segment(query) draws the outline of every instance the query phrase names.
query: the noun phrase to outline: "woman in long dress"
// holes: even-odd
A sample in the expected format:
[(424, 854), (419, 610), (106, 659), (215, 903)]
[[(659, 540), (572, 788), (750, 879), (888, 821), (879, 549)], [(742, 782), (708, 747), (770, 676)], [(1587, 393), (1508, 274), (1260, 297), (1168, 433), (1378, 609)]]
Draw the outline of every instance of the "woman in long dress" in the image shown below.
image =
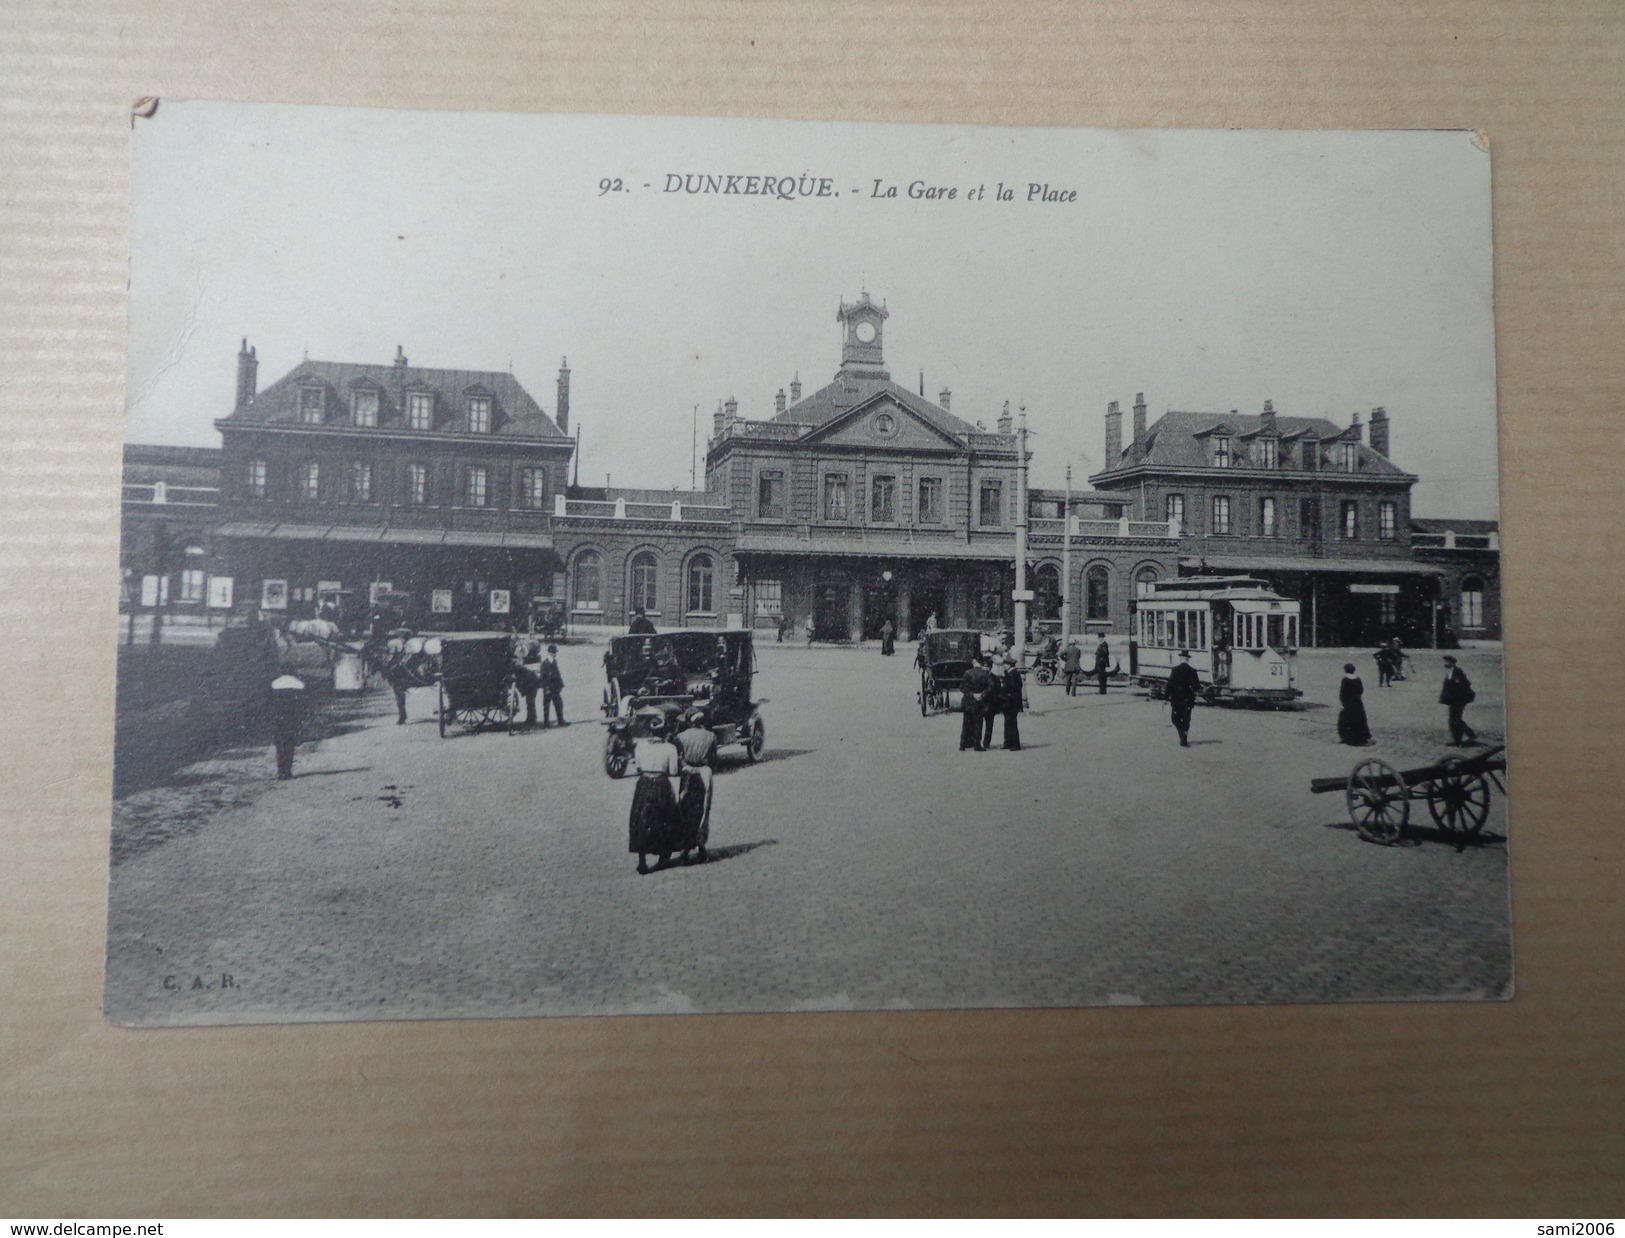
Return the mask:
[(1339, 693), (1341, 708), (1338, 718), (1338, 731), (1340, 739), (1343, 743), (1354, 746), (1365, 746), (1371, 742), (1371, 734), (1363, 702), (1363, 684), (1353, 663), (1344, 666), (1345, 675), (1341, 684)]
[(650, 871), (649, 854), (657, 855), (660, 867), (668, 863), (678, 829), (678, 782), (681, 765), (678, 749), (666, 738), (666, 718), (662, 715), (649, 718), (646, 737), (637, 741), (633, 755), (638, 775), (632, 802), (629, 823), (629, 850), (638, 856), (637, 870), (641, 875)]
[(695, 850), (699, 863), (706, 862), (717, 743), (715, 733), (706, 726), (707, 719), (703, 710), (697, 708), (689, 715), (689, 725), (673, 740), (681, 757), (681, 786), (678, 805), (678, 817), (681, 835), (680, 844), (686, 863), (690, 847)]

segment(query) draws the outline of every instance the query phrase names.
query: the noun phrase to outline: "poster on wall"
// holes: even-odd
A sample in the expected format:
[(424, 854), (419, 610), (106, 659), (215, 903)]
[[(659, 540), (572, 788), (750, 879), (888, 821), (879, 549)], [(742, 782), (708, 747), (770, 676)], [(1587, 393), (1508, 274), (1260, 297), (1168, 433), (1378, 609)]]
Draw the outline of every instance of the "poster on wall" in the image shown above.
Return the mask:
[[(245, 676), (293, 672), (312, 688), (290, 778), (278, 780), (269, 734), (221, 748), (203, 675), (176, 660), (198, 733), (114, 788), (105, 1011), (135, 1026), (355, 1019), (1504, 999), (1513, 986), (1498, 518), (1489, 153), (1473, 132), (1119, 131), (381, 111), (168, 100), (134, 125), (128, 432), (149, 476), (211, 447), (226, 478), (210, 562), (262, 585), (259, 602), (290, 638), (271, 642), (248, 616), (217, 635)], [(370, 600), (391, 596), (391, 681), (334, 702), (328, 629), (283, 622), (289, 581), (371, 581)], [(448, 631), (513, 609), (496, 580), (561, 599), (553, 609), (524, 606), (523, 633)], [(466, 582), (455, 621), (450, 588), (394, 594), (385, 580)], [(162, 719), (121, 693), (119, 736)], [(537, 689), (542, 718), (528, 725), (509, 686)], [(322, 865), (311, 867), (303, 820), (322, 822)], [(164, 623), (159, 640), (216, 639)]]

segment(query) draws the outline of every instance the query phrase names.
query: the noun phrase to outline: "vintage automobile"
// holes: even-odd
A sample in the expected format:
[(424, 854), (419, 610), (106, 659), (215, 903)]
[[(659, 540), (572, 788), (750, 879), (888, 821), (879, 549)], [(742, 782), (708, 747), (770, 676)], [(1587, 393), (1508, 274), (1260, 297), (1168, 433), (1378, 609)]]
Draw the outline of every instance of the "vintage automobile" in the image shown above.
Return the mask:
[(959, 691), (964, 674), (982, 653), (984, 633), (974, 630), (952, 629), (931, 629), (922, 633), (915, 658), (921, 674), (919, 700), (922, 716), (955, 708), (952, 693)]
[(759, 761), (765, 745), (765, 723), (751, 694), (755, 664), (751, 632), (736, 630), (687, 631), (613, 637), (603, 659), (607, 678), (602, 705), (608, 728), (604, 752), (604, 770), (612, 778), (620, 778), (630, 769), (636, 739), (642, 737), (647, 719), (657, 711), (671, 721), (697, 705), (707, 709), (707, 725), (716, 733), (719, 746), (742, 744), (748, 761)]

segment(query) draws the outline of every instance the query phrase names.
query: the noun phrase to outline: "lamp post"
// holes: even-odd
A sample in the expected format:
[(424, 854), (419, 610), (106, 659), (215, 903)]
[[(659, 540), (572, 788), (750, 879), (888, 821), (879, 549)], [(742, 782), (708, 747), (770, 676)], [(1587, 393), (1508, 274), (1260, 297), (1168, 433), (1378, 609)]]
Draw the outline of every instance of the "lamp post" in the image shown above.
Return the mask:
[(1025, 666), (1028, 603), (1033, 597), (1027, 586), (1026, 571), (1028, 528), (1027, 467), (1027, 428), (1024, 402), (1020, 407), (1018, 428), (1017, 508), (1016, 531), (1014, 608), (1015, 613), (1014, 654), (1018, 666)]
[(1063, 644), (1072, 632), (1070, 591), (1071, 573), (1070, 569), (1072, 470), (1070, 462), (1066, 468), (1066, 485), (1063, 509), (1061, 609), (1061, 640)]

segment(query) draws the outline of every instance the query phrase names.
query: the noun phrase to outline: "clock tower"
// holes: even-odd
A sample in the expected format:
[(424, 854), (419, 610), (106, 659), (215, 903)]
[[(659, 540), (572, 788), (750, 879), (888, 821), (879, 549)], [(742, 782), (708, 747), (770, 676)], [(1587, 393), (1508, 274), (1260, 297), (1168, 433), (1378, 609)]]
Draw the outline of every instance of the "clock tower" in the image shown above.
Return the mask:
[(875, 304), (865, 290), (855, 304), (841, 302), (836, 319), (843, 327), (841, 366), (836, 378), (854, 378), (889, 381), (890, 376), (884, 368), (882, 346), (883, 322), (889, 315), (884, 306)]

